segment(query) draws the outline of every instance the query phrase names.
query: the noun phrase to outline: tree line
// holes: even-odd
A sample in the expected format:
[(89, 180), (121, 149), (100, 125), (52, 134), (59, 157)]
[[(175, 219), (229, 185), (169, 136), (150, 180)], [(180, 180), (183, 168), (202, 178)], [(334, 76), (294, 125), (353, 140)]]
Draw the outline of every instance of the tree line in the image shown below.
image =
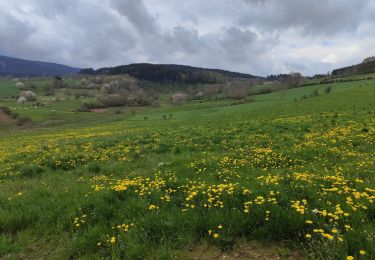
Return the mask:
[(113, 75), (126, 74), (144, 80), (160, 83), (171, 83), (190, 84), (207, 83), (207, 84), (224, 82), (228, 78), (232, 78), (261, 79), (259, 77), (247, 74), (216, 69), (209, 69), (182, 65), (166, 64), (155, 64), (142, 63), (138, 64), (123, 65), (115, 67), (102, 68), (95, 70), (91, 68), (81, 70), (79, 74), (90, 75)]

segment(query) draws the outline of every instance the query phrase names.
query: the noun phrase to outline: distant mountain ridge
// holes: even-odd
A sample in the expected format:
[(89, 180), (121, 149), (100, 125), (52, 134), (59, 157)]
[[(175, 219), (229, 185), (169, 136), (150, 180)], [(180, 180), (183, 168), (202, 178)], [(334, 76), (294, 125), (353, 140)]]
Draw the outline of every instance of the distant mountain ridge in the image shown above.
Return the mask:
[(0, 55), (0, 75), (25, 76), (51, 76), (73, 74), (77, 74), (81, 69), (68, 66), (55, 63), (38, 61), (34, 61), (23, 59), (14, 58)]
[(203, 68), (184, 65), (166, 64), (135, 63), (135, 64), (124, 65), (113, 67), (101, 68), (97, 70), (90, 69), (82, 69), (79, 74), (100, 75), (109, 75), (128, 74), (139, 79), (147, 80), (160, 83), (211, 83), (215, 82), (220, 78), (222, 79), (227, 77), (232, 78), (257, 79), (262, 79), (264, 78), (249, 74), (227, 71), (227, 70)]

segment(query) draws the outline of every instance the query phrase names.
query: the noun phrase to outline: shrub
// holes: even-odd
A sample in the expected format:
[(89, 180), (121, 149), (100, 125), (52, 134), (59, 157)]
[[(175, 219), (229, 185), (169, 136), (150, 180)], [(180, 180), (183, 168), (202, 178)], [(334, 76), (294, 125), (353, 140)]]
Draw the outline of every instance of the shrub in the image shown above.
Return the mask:
[(310, 95), (312, 97), (320, 96), (319, 95), (318, 89), (316, 89), (314, 90), (313, 91)]
[(181, 93), (175, 93), (172, 97), (172, 104), (176, 105), (180, 105), (186, 102), (187, 98), (187, 95), (185, 93), (179, 92)]
[(225, 90), (225, 94), (227, 98), (234, 99), (241, 99), (245, 98), (248, 94), (249, 93), (248, 86), (247, 86), (244, 84), (229, 84)]
[[(128, 106), (130, 103), (129, 96), (125, 95), (122, 95), (118, 96), (111, 96), (100, 100), (102, 104), (103, 107), (117, 107)], [(96, 108), (98, 108), (97, 106)]]
[(67, 85), (63, 80), (61, 77), (57, 76), (56, 76), (53, 81), (52, 83), (52, 87), (57, 89), (59, 88), (63, 88), (67, 87)]
[(27, 101), (34, 101), (36, 100), (36, 96), (35, 92), (31, 91), (23, 91), (20, 93), (20, 97), (24, 97)]
[(17, 104), (23, 104), (27, 102), (27, 99), (24, 97), (22, 96), (17, 99)]
[(6, 107), (0, 107), (0, 111), (1, 109), (6, 115), (11, 116), (12, 116), (12, 112), (10, 108)]
[(25, 84), (21, 82), (17, 81), (19, 82), (16, 82), (16, 87), (21, 90), (25, 90), (26, 88)]
[(258, 92), (260, 94), (265, 94), (273, 92), (271, 91), (273, 90), (269, 87), (265, 87), (261, 88)]
[(155, 107), (159, 107), (160, 106), (160, 102), (156, 100), (154, 100), (151, 105), (151, 106), (155, 108)]
[(332, 90), (332, 87), (331, 86), (327, 86), (329, 87), (325, 88), (325, 92), (324, 90), (325, 94), (329, 94)]
[(137, 90), (133, 95), (134, 100), (135, 104), (133, 105), (138, 106), (149, 106), (153, 103), (152, 102), (149, 97), (145, 94), (143, 90)]
[(55, 87), (54, 86), (50, 84), (46, 84), (43, 88), (43, 90), (46, 96), (50, 96), (54, 95), (55, 91)]
[[(221, 91), (221, 89), (220, 85), (216, 84), (209, 84), (211, 85), (206, 85), (203, 87), (201, 92), (198, 92), (199, 96), (200, 97), (204, 96), (209, 97), (211, 97), (217, 94)], [(201, 94), (199, 93), (203, 93)]]
[(88, 165), (88, 171), (91, 173), (96, 173), (100, 172), (101, 168), (100, 164), (97, 162), (90, 162)]
[(17, 120), (17, 125), (19, 126), (23, 126), (27, 124), (31, 124), (32, 123), (32, 119), (29, 117), (18, 117)]

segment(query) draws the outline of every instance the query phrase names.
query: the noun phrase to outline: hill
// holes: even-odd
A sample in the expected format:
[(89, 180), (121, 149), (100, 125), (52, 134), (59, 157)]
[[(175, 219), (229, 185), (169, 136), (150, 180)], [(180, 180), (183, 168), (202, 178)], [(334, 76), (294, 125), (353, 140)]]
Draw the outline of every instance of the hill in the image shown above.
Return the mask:
[(0, 75), (25, 76), (52, 76), (59, 75), (74, 74), (79, 73), (80, 69), (59, 64), (55, 63), (28, 60), (9, 57), (0, 55)]
[(100, 75), (109, 75), (128, 74), (139, 79), (162, 83), (187, 83), (191, 84), (200, 83), (214, 83), (225, 80), (227, 78), (260, 79), (264, 78), (248, 74), (228, 71), (224, 70), (195, 67), (183, 65), (167, 64), (156, 64), (140, 63), (138, 64), (123, 65), (114, 67), (101, 68), (97, 70), (90, 69), (82, 69), (79, 74)]
[[(239, 103), (223, 99), (191, 100), (182, 105), (172, 106), (160, 98), (161, 106), (151, 107), (115, 108), (90, 113), (74, 111), (83, 102), (96, 96), (78, 97), (84, 90), (56, 89), (53, 96), (40, 96), (38, 103), (17, 105), (14, 100), (2, 98), (0, 105), (9, 107), (13, 115), (32, 118), (31, 127), (14, 123), (0, 124), (0, 204), (0, 259), (39, 259), (46, 256), (50, 259), (209, 259), (216, 257), (254, 259), (255, 253), (264, 259), (375, 259), (374, 222), (375, 177), (374, 172), (375, 134), (374, 101), (375, 97), (375, 79), (361, 81), (337, 82), (327, 94), (325, 84), (290, 89), (256, 96), (249, 102)], [(45, 83), (30, 78), (28, 84), (34, 84), (36, 93)]]
[(365, 59), (362, 63), (350, 66), (337, 69), (333, 70), (332, 72), (332, 76), (348, 76), (361, 74), (365, 74), (374, 73), (375, 71), (375, 59), (372, 57), (370, 57)]

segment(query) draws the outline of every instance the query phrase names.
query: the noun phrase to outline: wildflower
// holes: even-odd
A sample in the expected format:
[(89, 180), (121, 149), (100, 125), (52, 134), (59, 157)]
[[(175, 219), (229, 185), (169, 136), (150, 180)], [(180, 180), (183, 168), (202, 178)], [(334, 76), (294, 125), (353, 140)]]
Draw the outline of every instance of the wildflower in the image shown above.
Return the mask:
[(116, 237), (113, 236), (113, 238), (112, 236), (110, 241), (112, 244), (116, 242)]
[(155, 205), (151, 204), (149, 207), (149, 210), (158, 209), (159, 209), (159, 207)]
[(355, 258), (352, 256), (347, 256), (347, 258), (345, 259), (349, 260), (353, 260)]
[(367, 253), (363, 250), (361, 250), (359, 251), (360, 255), (365, 255)]
[(309, 234), (306, 234), (305, 236), (306, 238), (310, 238), (313, 237)]
[(218, 239), (220, 235), (217, 233), (216, 233), (212, 236), (216, 239), (217, 237)]
[(332, 235), (328, 234), (322, 234), (323, 236), (324, 237), (330, 240), (333, 240), (334, 238)]
[(222, 229), (222, 225), (220, 224), (218, 227), (218, 229)]
[(313, 224), (313, 221), (309, 220), (306, 220), (305, 223), (308, 224)]

